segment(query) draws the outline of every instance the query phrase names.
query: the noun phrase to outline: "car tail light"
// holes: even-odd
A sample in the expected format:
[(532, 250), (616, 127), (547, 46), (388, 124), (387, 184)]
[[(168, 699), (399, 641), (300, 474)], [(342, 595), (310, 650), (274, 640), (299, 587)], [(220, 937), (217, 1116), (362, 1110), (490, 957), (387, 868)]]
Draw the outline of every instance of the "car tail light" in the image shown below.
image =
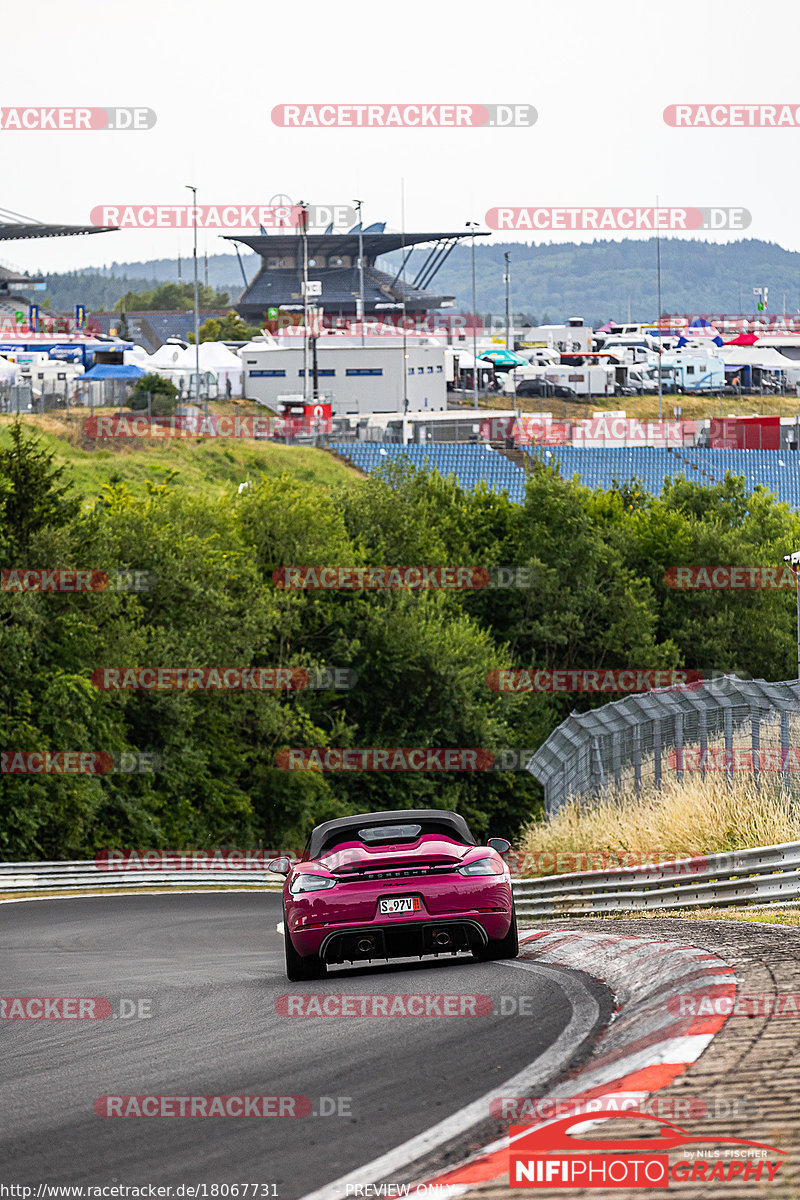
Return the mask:
[(301, 873), (292, 882), (290, 886), (290, 890), (293, 894), (321, 890), (331, 888), (336, 884), (337, 880), (326, 876), (312, 873)]
[(503, 873), (503, 868), (502, 864), (497, 862), (493, 857), (488, 856), (473, 861), (459, 868), (458, 873), (467, 876), (483, 876)]

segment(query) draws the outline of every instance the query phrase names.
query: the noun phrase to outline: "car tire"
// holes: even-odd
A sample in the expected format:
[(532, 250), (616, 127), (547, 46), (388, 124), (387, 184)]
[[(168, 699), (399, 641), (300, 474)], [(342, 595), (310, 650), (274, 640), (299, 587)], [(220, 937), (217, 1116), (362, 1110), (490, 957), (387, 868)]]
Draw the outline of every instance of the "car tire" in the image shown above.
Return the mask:
[(294, 947), (289, 934), (287, 920), (284, 912), (284, 930), (286, 974), (289, 981), (294, 982), (323, 978), (327, 972), (326, 966), (318, 954), (302, 957)]
[(505, 937), (501, 939), (490, 939), (486, 945), (473, 949), (473, 956), (480, 961), (488, 961), (500, 959), (509, 959), (518, 957), (519, 949), (517, 920), (515, 911), (513, 911), (511, 924)]

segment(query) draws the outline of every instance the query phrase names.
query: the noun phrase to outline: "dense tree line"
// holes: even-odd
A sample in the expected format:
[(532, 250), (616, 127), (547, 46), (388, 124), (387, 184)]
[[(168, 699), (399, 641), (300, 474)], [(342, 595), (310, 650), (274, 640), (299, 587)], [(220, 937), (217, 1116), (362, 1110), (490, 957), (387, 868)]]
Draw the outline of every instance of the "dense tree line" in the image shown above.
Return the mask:
[[(0, 591), (0, 749), (157, 753), (162, 761), (156, 773), (52, 776), (0, 774), (0, 856), (8, 860), (81, 857), (107, 846), (298, 845), (314, 823), (344, 812), (429, 804), (459, 809), (481, 833), (514, 833), (540, 804), (536, 781), (521, 773), (425, 774), (287, 772), (276, 767), (276, 753), (287, 746), (536, 748), (568, 711), (614, 697), (495, 693), (486, 686), (487, 673), (501, 667), (693, 667), (782, 679), (795, 673), (794, 595), (788, 591), (682, 592), (665, 587), (664, 570), (673, 565), (778, 563), (798, 541), (800, 519), (761, 490), (748, 496), (740, 479), (705, 489), (678, 478), (655, 500), (631, 486), (597, 494), (542, 468), (533, 473), (522, 505), (479, 489), (467, 493), (449, 479), (397, 467), (327, 492), (284, 475), (218, 501), (184, 495), (167, 482), (139, 500), (118, 484), (88, 505), (32, 435), (18, 425), (0, 454), (0, 565), (10, 568), (82, 568), (151, 571), (157, 583), (151, 592), (107, 590), (82, 595)], [(296, 591), (275, 587), (273, 570), (297, 564), (526, 566), (533, 582), (526, 588), (461, 591)], [(90, 679), (95, 668), (314, 666), (350, 667), (359, 681), (348, 691), (99, 691)]]

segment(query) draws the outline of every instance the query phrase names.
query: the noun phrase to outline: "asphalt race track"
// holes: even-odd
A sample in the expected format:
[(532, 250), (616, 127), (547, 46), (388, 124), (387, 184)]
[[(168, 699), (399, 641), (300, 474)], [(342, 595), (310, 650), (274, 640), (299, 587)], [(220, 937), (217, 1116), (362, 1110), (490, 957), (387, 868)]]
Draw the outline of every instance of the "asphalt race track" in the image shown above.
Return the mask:
[[(541, 1056), (536, 1075), (543, 1085), (564, 1075), (610, 1017), (610, 998), (601, 986), (581, 975), (553, 968), (445, 959), (364, 969), (336, 969), (323, 981), (290, 985), (284, 975), (280, 898), (275, 892), (90, 897), (0, 905), (0, 947), (3, 997), (107, 997), (116, 1011), (135, 1011), (148, 1000), (152, 1015), (85, 1020), (0, 1020), (0, 1160), (4, 1182), (23, 1184), (274, 1184), (278, 1200), (296, 1200), (387, 1154), (501, 1085)], [(96, 1115), (94, 1102), (104, 1095), (233, 1095), (308, 1096), (313, 1115), (291, 1118), (112, 1118)], [(492, 996), (494, 1010), (485, 1016), (305, 1017), (279, 1015), (275, 1000), (285, 994), (446, 994)], [(482, 1127), (459, 1128), (445, 1152), (456, 1157), (501, 1129), (487, 1115)], [(414, 1175), (394, 1169), (395, 1179)]]

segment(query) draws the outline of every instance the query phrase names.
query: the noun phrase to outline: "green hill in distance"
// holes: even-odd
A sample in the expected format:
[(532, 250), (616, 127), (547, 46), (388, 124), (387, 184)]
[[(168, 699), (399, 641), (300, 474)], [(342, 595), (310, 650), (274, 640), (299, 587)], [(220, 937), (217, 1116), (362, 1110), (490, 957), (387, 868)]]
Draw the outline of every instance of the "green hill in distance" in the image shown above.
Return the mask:
[[(514, 317), (556, 322), (577, 315), (596, 326), (608, 320), (653, 320), (657, 314), (656, 239), (626, 239), (618, 241), (526, 244), (484, 240), (476, 244), (477, 303), (480, 314), (501, 317), (505, 310), (504, 251), (511, 254), (511, 299)], [(800, 254), (773, 243), (750, 238), (723, 244), (683, 238), (666, 238), (661, 241), (662, 311), (673, 313), (752, 313), (754, 309), (753, 287), (768, 286), (770, 312), (800, 312)], [(48, 292), (39, 294), (54, 311), (70, 311), (77, 302), (85, 304), (88, 311), (109, 310), (125, 292), (150, 290), (159, 282), (178, 280), (177, 259), (159, 259), (139, 262), (113, 263), (101, 269), (48, 275)], [(471, 246), (466, 242), (456, 247), (435, 279), (436, 292), (455, 295), (458, 311), (471, 310)], [(234, 304), (243, 290), (243, 279), (235, 255), (221, 254), (208, 257), (208, 283), (215, 288), (228, 291)], [(412, 254), (405, 275), (411, 281), (428, 251), (421, 249)], [(258, 256), (246, 253), (241, 258), (249, 281), (258, 268)], [(385, 270), (398, 269), (400, 256), (388, 254), (378, 262)], [(191, 263), (182, 260), (182, 280), (190, 278)]]

